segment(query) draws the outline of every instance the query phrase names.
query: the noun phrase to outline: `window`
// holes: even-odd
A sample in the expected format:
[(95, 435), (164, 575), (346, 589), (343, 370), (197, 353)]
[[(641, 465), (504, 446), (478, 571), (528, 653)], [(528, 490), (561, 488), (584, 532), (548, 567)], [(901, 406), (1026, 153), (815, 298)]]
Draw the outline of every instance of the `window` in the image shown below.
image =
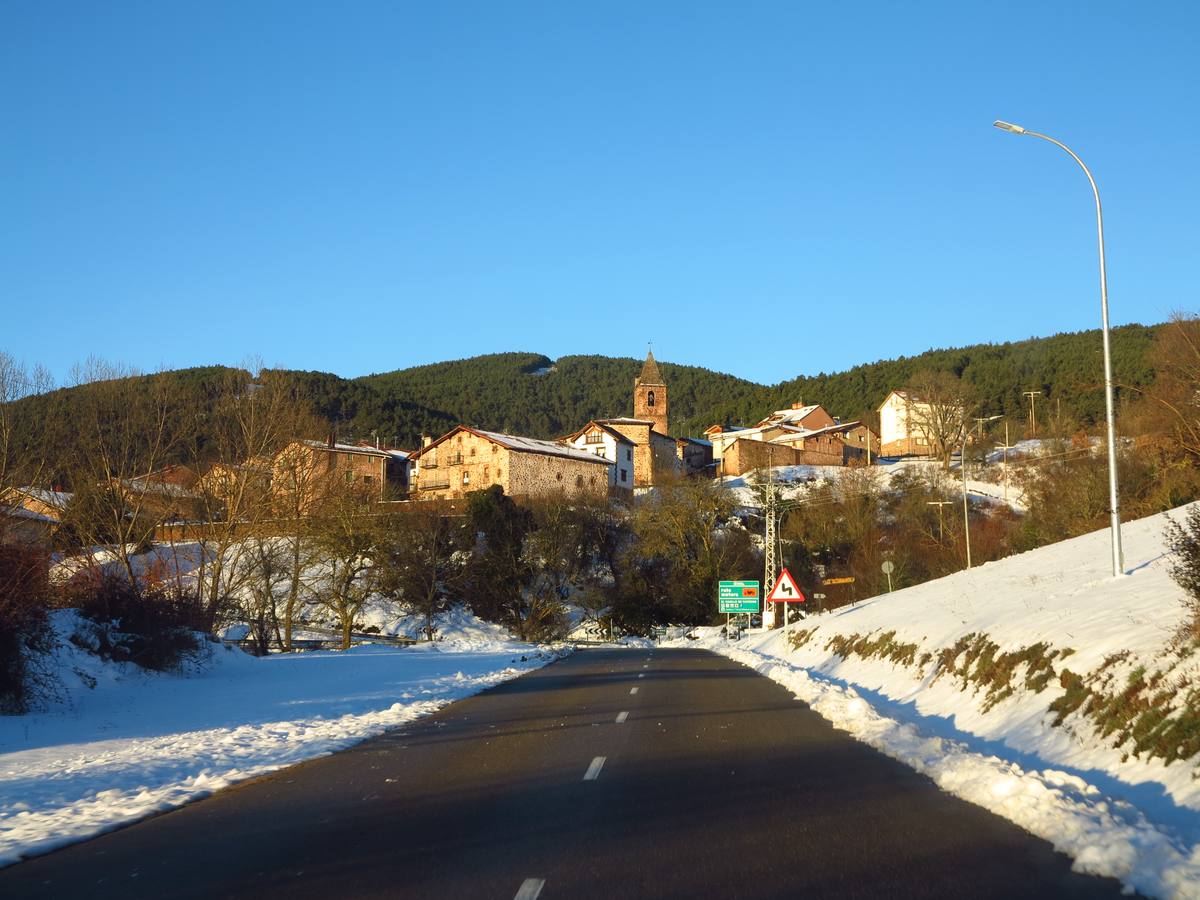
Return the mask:
[(626, 457), (627, 461), (631, 461), (632, 459), (632, 451), (628, 449), (626, 451)]
[(563, 480), (563, 476), (561, 472), (558, 472), (556, 476), (556, 480), (560, 482)]
[(577, 488), (581, 488), (583, 485), (583, 475), (577, 475), (575, 480), (575, 484)]
[(462, 485), (470, 485), (470, 475), (468, 471), (464, 471), (462, 475)]
[(476, 454), (476, 447), (472, 446), (469, 453), (469, 456), (474, 457)]
[(655, 404), (655, 395), (653, 391), (649, 391), (647, 395), (647, 406), (652, 408)]
[(623, 468), (620, 471), (620, 482), (627, 482), (627, 470)]
[(595, 444), (602, 443), (604, 438), (603, 433), (596, 431), (587, 433), (585, 440), (585, 443), (590, 444)]
[(595, 451), (595, 455), (600, 458), (606, 458), (606, 452), (605, 448), (601, 447)]
[(374, 476), (368, 475), (364, 475), (363, 480), (364, 484), (370, 485), (375, 481)]
[(490, 467), (486, 466), (483, 469), (483, 476), (485, 480), (488, 479), (489, 475), (489, 468)]
[(502, 470), (498, 468), (496, 474), (496, 479), (499, 483), (502, 479)]

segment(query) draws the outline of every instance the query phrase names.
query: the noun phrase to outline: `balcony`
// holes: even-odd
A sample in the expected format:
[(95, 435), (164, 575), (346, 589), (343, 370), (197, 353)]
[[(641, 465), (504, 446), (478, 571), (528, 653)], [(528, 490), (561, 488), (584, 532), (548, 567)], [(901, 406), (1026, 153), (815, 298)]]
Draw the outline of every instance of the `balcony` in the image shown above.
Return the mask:
[(464, 456), (460, 453), (455, 454), (451, 454), (446, 457), (444, 461), (446, 465), (451, 466), (458, 465), (462, 465), (464, 461)]
[(444, 480), (431, 480), (423, 478), (419, 478), (418, 483), (418, 491), (424, 491), (445, 490), (450, 487), (450, 482), (448, 478)]

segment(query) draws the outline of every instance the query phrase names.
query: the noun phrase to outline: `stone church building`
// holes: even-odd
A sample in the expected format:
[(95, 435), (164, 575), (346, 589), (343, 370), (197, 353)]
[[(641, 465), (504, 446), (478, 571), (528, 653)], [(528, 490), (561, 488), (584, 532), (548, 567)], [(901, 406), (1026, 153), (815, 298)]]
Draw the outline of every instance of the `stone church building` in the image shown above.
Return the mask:
[(634, 380), (633, 401), (633, 416), (593, 420), (563, 440), (570, 445), (614, 460), (618, 464), (613, 468), (614, 487), (627, 487), (621, 481), (622, 471), (627, 462), (632, 462), (632, 487), (649, 487), (672, 475), (701, 473), (712, 464), (712, 448), (708, 441), (670, 437), (668, 427), (669, 402), (668, 389), (652, 352), (648, 352), (641, 374)]

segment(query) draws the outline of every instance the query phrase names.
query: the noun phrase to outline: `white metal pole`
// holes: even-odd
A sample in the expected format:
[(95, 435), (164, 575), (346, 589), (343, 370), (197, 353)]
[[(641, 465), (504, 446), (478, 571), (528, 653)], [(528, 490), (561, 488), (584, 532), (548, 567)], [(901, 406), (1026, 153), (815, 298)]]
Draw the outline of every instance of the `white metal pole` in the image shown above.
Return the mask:
[(1004, 499), (1007, 504), (1009, 497), (1009, 482), (1008, 459), (1007, 455), (1009, 448), (1009, 424), (1007, 418), (1005, 420), (1005, 445), (1003, 453), (1004, 485)]
[(1011, 132), (1039, 138), (1055, 145), (1071, 156), (1083, 171), (1093, 191), (1096, 209), (1101, 297), (1103, 355), (1104, 360), (1107, 443), (1109, 462), (1109, 489), (1112, 571), (1114, 578), (1124, 573), (1119, 498), (1112, 371), (1105, 252), (1101, 200), (1094, 177), (1081, 158), (1063, 143), (1047, 135), (1030, 131), (1019, 126), (997, 121), (995, 126)]
[(962, 474), (963, 506), (964, 520), (964, 532), (966, 552), (966, 568), (971, 569), (971, 555), (969, 529), (969, 515), (968, 504), (965, 448), (968, 436), (964, 434), (960, 456), (960, 467)]

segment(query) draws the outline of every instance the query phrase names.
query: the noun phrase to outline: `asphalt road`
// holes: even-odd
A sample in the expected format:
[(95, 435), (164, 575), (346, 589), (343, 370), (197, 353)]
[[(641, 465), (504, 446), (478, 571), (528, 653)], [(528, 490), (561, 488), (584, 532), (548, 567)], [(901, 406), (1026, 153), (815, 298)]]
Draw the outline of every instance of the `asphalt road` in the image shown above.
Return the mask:
[(1118, 897), (1117, 882), (1072, 874), (1069, 859), (1006, 821), (939, 791), (929, 780), (833, 729), (780, 686), (724, 658), (702, 651), (592, 649), (446, 708), (441, 712), (350, 750), (279, 772), (130, 827), (0, 871), (0, 897), (119, 898), (315, 897), (549, 898), (970, 897)]

